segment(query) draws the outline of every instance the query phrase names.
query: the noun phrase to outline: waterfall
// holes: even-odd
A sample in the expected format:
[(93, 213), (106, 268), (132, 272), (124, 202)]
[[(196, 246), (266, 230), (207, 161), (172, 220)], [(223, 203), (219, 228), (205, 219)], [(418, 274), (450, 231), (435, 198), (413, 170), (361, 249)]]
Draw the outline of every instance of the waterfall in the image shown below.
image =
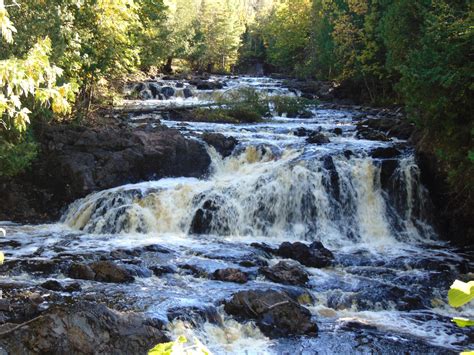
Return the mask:
[(63, 218), (63, 222), (73, 228), (95, 234), (118, 233), (153, 233), (208, 234), (224, 236), (250, 236), (309, 241), (319, 240), (334, 245), (349, 242), (381, 244), (397, 241), (417, 241), (430, 235), (425, 218), (425, 192), (419, 181), (419, 173), (412, 157), (401, 158), (390, 180), (392, 185), (384, 190), (381, 180), (382, 165), (376, 160), (364, 154), (356, 156), (328, 155), (308, 157), (303, 150), (284, 149), (280, 156), (267, 148), (250, 145), (224, 160), (210, 147), (213, 160), (213, 172), (207, 180), (187, 179), (167, 179), (125, 186), (93, 194), (72, 204)]

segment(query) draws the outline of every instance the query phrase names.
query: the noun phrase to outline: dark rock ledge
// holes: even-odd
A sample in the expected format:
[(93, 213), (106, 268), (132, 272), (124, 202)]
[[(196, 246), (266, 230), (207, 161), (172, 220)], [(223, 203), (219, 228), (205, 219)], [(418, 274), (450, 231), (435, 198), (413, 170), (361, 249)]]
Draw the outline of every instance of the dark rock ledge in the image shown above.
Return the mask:
[(12, 220), (18, 222), (30, 222), (56, 221), (60, 216), (61, 212), (68, 204), (93, 192), (119, 186), (124, 184), (150, 180), (156, 178), (181, 176), (190, 177), (201, 177), (207, 174), (211, 160), (203, 144), (193, 139), (187, 139), (179, 131), (159, 126), (153, 129), (134, 129), (116, 125), (90, 128), (69, 124), (37, 127), (36, 134), (40, 144), (39, 156), (29, 171), (13, 179), (0, 180), (0, 195), (2, 199), (0, 206), (0, 220)]

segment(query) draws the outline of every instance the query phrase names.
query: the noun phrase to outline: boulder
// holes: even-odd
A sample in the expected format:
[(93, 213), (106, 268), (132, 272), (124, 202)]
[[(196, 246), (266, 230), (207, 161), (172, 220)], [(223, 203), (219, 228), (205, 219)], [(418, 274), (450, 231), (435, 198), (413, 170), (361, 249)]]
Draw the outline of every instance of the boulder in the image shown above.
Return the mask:
[(333, 263), (334, 257), (333, 253), (327, 249), (319, 242), (314, 242), (311, 244), (309, 246), (300, 242), (291, 243), (287, 242), (283, 242), (280, 246), (277, 252), (279, 256), (295, 260), (306, 266), (312, 267), (321, 268), (329, 266)]
[(304, 137), (308, 136), (312, 133), (314, 133), (315, 132), (302, 127), (301, 127), (297, 129), (292, 133), (296, 136), (299, 137)]
[(212, 306), (196, 307), (190, 306), (192, 307), (181, 307), (171, 308), (167, 313), (167, 317), (170, 322), (177, 320), (180, 320), (192, 324), (195, 328), (207, 322), (208, 323), (221, 325), (223, 321), (219, 313), (216, 308)]
[(260, 268), (260, 271), (265, 277), (274, 282), (279, 283), (290, 285), (302, 285), (306, 284), (309, 280), (308, 273), (299, 265), (301, 264), (294, 262), (282, 261), (277, 264), (273, 266), (269, 267), (264, 267)]
[(359, 125), (357, 129), (358, 131), (356, 135), (357, 139), (362, 139), (374, 141), (380, 141), (385, 142), (390, 141), (390, 139), (385, 133), (371, 129), (366, 127), (361, 127)]
[(91, 268), (89, 265), (80, 263), (73, 263), (70, 267), (67, 273), (67, 275), (71, 278), (75, 279), (90, 280), (94, 280), (95, 278), (95, 273)]
[(224, 158), (230, 156), (238, 143), (237, 139), (233, 137), (227, 137), (221, 134), (217, 133), (209, 133), (207, 132), (202, 135), (202, 139), (209, 145), (215, 148), (217, 152), (219, 152)]
[(183, 90), (183, 94), (186, 99), (192, 97), (193, 97), (193, 93), (191, 89), (187, 88), (186, 88), (184, 89)]
[(273, 290), (252, 290), (237, 292), (229, 301), (225, 302), (224, 308), (227, 313), (241, 320), (254, 320), (264, 334), (272, 338), (287, 337), (290, 335), (316, 335), (318, 329), (316, 324), (313, 322), (310, 311), (297, 303), (285, 293)]
[(399, 157), (401, 153), (399, 150), (393, 147), (381, 147), (379, 148), (373, 149), (369, 154), (371, 155), (370, 156), (376, 159), (393, 159)]
[(140, 99), (143, 100), (150, 100), (154, 98), (154, 96), (151, 90), (147, 89), (140, 91), (139, 96)]
[(164, 87), (162, 88), (161, 89), (161, 94), (163, 94), (167, 100), (169, 98), (174, 96), (175, 94), (175, 89), (174, 89), (171, 87)]
[(311, 133), (309, 137), (308, 137), (306, 141), (311, 144), (318, 144), (318, 145), (330, 143), (330, 141), (328, 137), (322, 133)]
[(146, 319), (142, 316), (134, 313), (121, 313), (111, 310), (104, 305), (82, 302), (73, 305), (55, 306), (34, 319), (5, 331), (0, 331), (0, 347), (12, 354), (30, 354), (34, 353), (69, 354), (144, 354), (157, 344), (170, 341), (158, 324)]
[(57, 291), (59, 292), (64, 291), (64, 287), (58, 281), (54, 280), (48, 280), (40, 285), (42, 288), (53, 291)]
[(248, 275), (244, 272), (238, 269), (230, 268), (226, 268), (228, 269), (222, 269), (216, 270), (213, 274), (213, 279), (216, 280), (227, 282), (231, 282), (243, 284), (247, 282), (248, 280)]
[(91, 264), (90, 267), (95, 273), (94, 279), (99, 282), (118, 283), (126, 283), (133, 282), (134, 278), (128, 270), (110, 261), (100, 261)]
[(202, 80), (198, 80), (200, 81), (196, 81), (190, 82), (190, 83), (196, 86), (197, 90), (219, 90), (223, 88), (223, 84), (219, 82), (214, 82)]
[(156, 83), (148, 83), (148, 87), (154, 98), (159, 98), (161, 91), (161, 87)]
[(205, 201), (200, 208), (196, 211), (193, 219), (191, 224), (190, 233), (195, 234), (209, 234), (212, 230), (213, 215), (220, 209), (220, 204), (216, 200), (210, 199)]

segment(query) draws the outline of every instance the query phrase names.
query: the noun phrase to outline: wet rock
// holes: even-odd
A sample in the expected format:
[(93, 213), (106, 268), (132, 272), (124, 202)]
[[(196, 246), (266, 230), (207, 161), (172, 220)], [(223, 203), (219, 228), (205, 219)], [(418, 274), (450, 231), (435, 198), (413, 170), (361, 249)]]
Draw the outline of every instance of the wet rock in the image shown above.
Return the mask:
[(59, 353), (64, 354), (136, 354), (145, 353), (156, 344), (169, 341), (163, 330), (155, 327), (143, 317), (134, 313), (121, 313), (110, 310), (104, 305), (82, 302), (77, 304), (53, 307), (35, 319), (0, 334), (0, 346), (8, 352), (13, 354), (48, 353), (55, 354)]
[(330, 142), (329, 138), (322, 133), (312, 133), (307, 139), (306, 141), (311, 144), (318, 144), (318, 145), (330, 143)]
[(170, 274), (175, 272), (176, 270), (173, 268), (169, 266), (161, 266), (157, 265), (150, 267), (150, 268), (155, 276), (160, 277), (166, 274)]
[(195, 265), (187, 264), (182, 265), (178, 266), (187, 273), (199, 278), (208, 278), (209, 275), (208, 274), (205, 270)]
[(74, 292), (78, 292), (82, 290), (82, 289), (79, 283), (75, 282), (70, 284), (64, 287), (64, 291), (67, 292), (71, 293)]
[(190, 233), (195, 234), (207, 234), (211, 232), (213, 218), (213, 214), (219, 210), (219, 206), (216, 201), (212, 200), (208, 200), (203, 203), (202, 207), (197, 210), (193, 219), (191, 226)]
[(53, 274), (59, 271), (59, 267), (58, 263), (52, 260), (29, 260), (22, 264), (22, 266), (25, 271), (38, 273), (45, 274)]
[(148, 278), (152, 277), (153, 273), (150, 269), (136, 265), (126, 265), (124, 268), (133, 276), (143, 278)]
[(175, 90), (171, 87), (164, 87), (162, 88), (161, 89), (161, 93), (165, 96), (166, 100), (175, 95)]
[(304, 119), (308, 119), (313, 117), (313, 113), (310, 111), (305, 111), (297, 115), (298, 118)]
[(64, 291), (64, 287), (58, 281), (54, 280), (49, 280), (39, 285), (43, 288), (49, 290), (56, 291), (61, 292), (59, 291)]
[(147, 252), (152, 252), (166, 254), (170, 254), (171, 252), (171, 250), (162, 246), (155, 244), (151, 245), (149, 245), (144, 247), (143, 250)]
[(292, 243), (286, 242), (281, 244), (277, 252), (280, 256), (298, 261), (305, 266), (314, 267), (320, 268), (329, 266), (333, 263), (334, 257), (333, 253), (327, 249), (319, 242), (314, 242), (308, 246), (308, 245), (298, 242)]
[(154, 98), (152, 91), (148, 89), (146, 89), (141, 91), (140, 90), (139, 97), (142, 100), (150, 100)]
[(357, 130), (358, 130), (356, 136), (358, 139), (362, 139), (374, 141), (384, 141), (382, 142), (390, 141), (390, 139), (385, 133), (378, 131), (362, 126), (358, 126)]
[(314, 131), (306, 129), (307, 128), (300, 127), (293, 132), (295, 136), (300, 137), (305, 137), (310, 135), (310, 134), (314, 132)]
[(247, 282), (248, 280), (248, 275), (244, 272), (238, 269), (229, 268), (227, 269), (220, 269), (215, 271), (212, 275), (213, 279), (226, 282), (231, 282), (243, 284)]
[(161, 90), (160, 86), (156, 83), (150, 83), (149, 82), (148, 87), (154, 98), (159, 98), (160, 96)]
[(207, 322), (213, 324), (222, 324), (223, 321), (216, 308), (212, 306), (207, 306), (205, 307), (191, 307), (173, 308), (168, 311), (167, 316), (169, 321), (172, 322), (178, 320), (192, 324), (195, 327), (199, 326)]
[(230, 156), (239, 142), (233, 137), (227, 137), (221, 134), (217, 133), (207, 133), (207, 132), (202, 135), (202, 139), (209, 145), (215, 148), (217, 152), (219, 152), (224, 158)]
[(122, 267), (110, 261), (100, 261), (91, 264), (90, 267), (95, 274), (94, 281), (113, 283), (126, 283), (133, 282), (134, 278), (129, 271)]
[(275, 254), (278, 252), (277, 249), (272, 248), (271, 246), (265, 243), (251, 243), (251, 246), (268, 254)]
[(334, 129), (333, 132), (335, 135), (340, 136), (343, 134), (343, 130), (340, 128), (338, 127)]
[(268, 266), (268, 262), (262, 259), (258, 259), (254, 260), (244, 260), (240, 262), (239, 263), (240, 266), (247, 267), (255, 267)]
[(223, 84), (219, 82), (201, 81), (193, 82), (193, 84), (196, 86), (197, 90), (219, 90), (223, 88)]
[(260, 272), (267, 278), (274, 282), (290, 285), (303, 285), (310, 280), (307, 272), (296, 262), (281, 261), (277, 264), (271, 267), (264, 267), (260, 268)]
[(80, 263), (73, 263), (70, 267), (67, 273), (67, 275), (71, 278), (75, 279), (90, 280), (94, 280), (95, 278), (95, 273), (89, 265)]
[(376, 159), (391, 159), (399, 157), (401, 153), (399, 150), (393, 147), (382, 147), (374, 149), (370, 152), (370, 156), (371, 156)]
[(183, 94), (186, 99), (192, 97), (193, 97), (193, 93), (191, 89), (187, 88), (186, 87), (183, 91)]
[(331, 191), (331, 195), (337, 200), (341, 199), (340, 198), (340, 180), (339, 175), (332, 156), (328, 155), (323, 157), (322, 162), (323, 160), (323, 166), (327, 173), (323, 178), (323, 183), (328, 190)]
[(284, 293), (273, 290), (257, 290), (253, 291), (242, 291), (235, 294), (230, 300), (226, 302), (224, 308), (227, 313), (240, 319), (249, 320), (254, 320), (264, 334), (272, 338), (285, 337), (292, 335), (302, 335), (306, 334), (315, 335), (317, 332), (317, 325), (312, 321), (310, 311), (297, 303)]

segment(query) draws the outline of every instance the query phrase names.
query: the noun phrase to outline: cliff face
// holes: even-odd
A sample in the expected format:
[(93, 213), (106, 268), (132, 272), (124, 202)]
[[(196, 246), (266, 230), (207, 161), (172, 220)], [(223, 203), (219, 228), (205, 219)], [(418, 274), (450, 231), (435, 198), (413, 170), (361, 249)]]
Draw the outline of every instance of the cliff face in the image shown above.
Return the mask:
[(36, 134), (41, 147), (39, 156), (29, 171), (13, 179), (0, 181), (0, 195), (2, 199), (0, 206), (0, 220), (11, 220), (21, 222), (32, 222), (53, 221), (59, 218), (62, 209), (75, 200), (93, 192), (126, 184), (158, 178), (175, 176), (200, 177), (207, 173), (210, 162), (210, 158), (204, 146), (196, 140), (187, 139), (178, 131), (161, 127), (153, 129), (132, 129), (120, 127), (87, 128), (70, 125), (43, 126)]

